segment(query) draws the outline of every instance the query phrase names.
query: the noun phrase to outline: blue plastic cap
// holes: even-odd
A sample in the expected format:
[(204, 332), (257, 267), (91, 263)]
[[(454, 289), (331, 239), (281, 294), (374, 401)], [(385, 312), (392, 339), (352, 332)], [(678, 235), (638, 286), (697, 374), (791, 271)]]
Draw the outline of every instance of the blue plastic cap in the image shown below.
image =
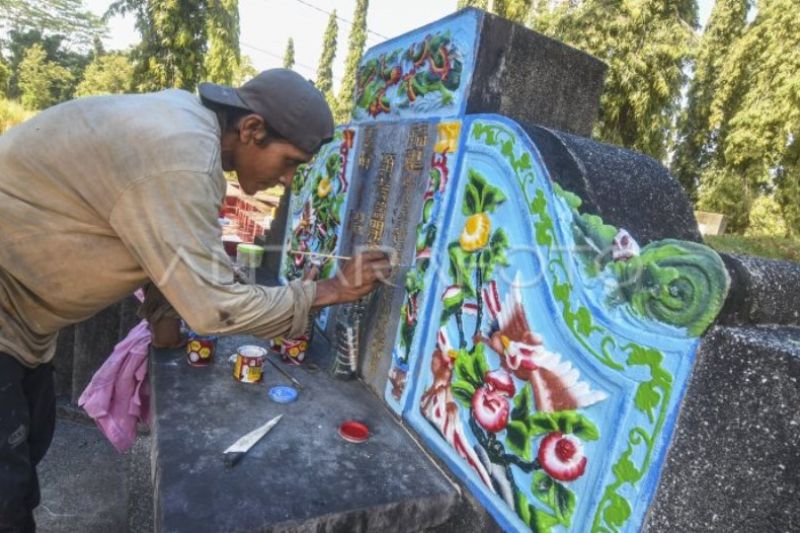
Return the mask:
[(296, 400), (298, 396), (297, 390), (292, 387), (286, 386), (274, 386), (269, 391), (269, 397), (274, 401), (278, 403), (290, 403)]

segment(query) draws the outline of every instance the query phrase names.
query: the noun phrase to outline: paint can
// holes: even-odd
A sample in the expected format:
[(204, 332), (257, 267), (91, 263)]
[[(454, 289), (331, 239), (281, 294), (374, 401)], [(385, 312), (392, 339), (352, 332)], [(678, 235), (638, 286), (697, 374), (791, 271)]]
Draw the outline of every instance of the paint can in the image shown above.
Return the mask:
[(186, 346), (187, 360), (190, 365), (197, 367), (201, 367), (208, 366), (213, 360), (217, 338), (213, 336), (203, 336), (190, 332)]
[(261, 347), (254, 345), (244, 345), (237, 348), (233, 373), (234, 378), (238, 381), (246, 383), (256, 383), (262, 381), (263, 365), (264, 359), (267, 355), (267, 350)]

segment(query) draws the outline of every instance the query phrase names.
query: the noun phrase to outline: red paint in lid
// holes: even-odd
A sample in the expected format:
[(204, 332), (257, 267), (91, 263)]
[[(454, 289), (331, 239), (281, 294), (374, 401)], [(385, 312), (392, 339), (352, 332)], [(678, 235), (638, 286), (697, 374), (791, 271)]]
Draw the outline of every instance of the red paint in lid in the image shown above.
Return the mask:
[(339, 435), (346, 441), (354, 443), (362, 443), (369, 439), (369, 430), (366, 425), (353, 420), (349, 420), (341, 424), (339, 428)]

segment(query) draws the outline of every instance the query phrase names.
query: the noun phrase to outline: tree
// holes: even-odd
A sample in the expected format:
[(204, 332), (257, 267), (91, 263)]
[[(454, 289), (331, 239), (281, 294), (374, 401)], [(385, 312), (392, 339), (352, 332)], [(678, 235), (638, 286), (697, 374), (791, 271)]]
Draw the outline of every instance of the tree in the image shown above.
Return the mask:
[(712, 128), (710, 121), (712, 101), (719, 88), (719, 77), (723, 66), (729, 57), (729, 53), (733, 45), (741, 36), (746, 26), (750, 0), (717, 0), (712, 11), (697, 52), (694, 67), (694, 76), (690, 84), (687, 97), (687, 104), (680, 118), (675, 153), (671, 167), (672, 172), (692, 197), (696, 197), (696, 190), (699, 184), (701, 173), (708, 168), (713, 151)]
[(17, 98), (21, 96), (21, 91), (19, 84), (20, 65), (27, 51), (35, 45), (39, 45), (45, 52), (47, 61), (57, 64), (67, 69), (71, 74), (71, 82), (62, 88), (59, 94), (59, 99), (64, 100), (72, 97), (75, 85), (82, 75), (83, 71), (90, 60), (91, 53), (84, 54), (67, 49), (64, 45), (65, 39), (63, 35), (45, 35), (37, 29), (29, 30), (13, 30), (9, 32), (9, 38), (6, 45), (9, 56), (8, 63), (11, 73), (6, 94), (11, 98)]
[(131, 55), (135, 62), (134, 82), (136, 89), (144, 91), (175, 87), (193, 91), (204, 73), (204, 60), (207, 50), (207, 25), (209, 20), (210, 4), (215, 0), (116, 0), (110, 7), (107, 15), (132, 13), (136, 19), (136, 26), (142, 37), (141, 43), (135, 47)]
[(729, 227), (734, 231), (743, 231), (748, 227), (750, 210), (756, 198), (773, 192), (789, 233), (800, 234), (800, 94), (800, 13), (793, 0), (758, 1), (756, 17), (732, 46), (721, 68), (711, 103), (709, 118), (711, 129), (707, 139), (712, 151), (710, 167), (702, 173), (698, 197), (702, 207), (721, 211), (730, 217)]
[(336, 122), (341, 123), (349, 120), (352, 110), (357, 71), (366, 43), (367, 29), (366, 22), (368, 7), (368, 0), (357, 0), (353, 18), (353, 22), (349, 38), (349, 46), (345, 64), (345, 71), (338, 97), (335, 113)]
[(99, 55), (89, 64), (83, 74), (83, 78), (76, 88), (75, 95), (80, 96), (121, 93), (129, 92), (132, 86), (133, 66), (127, 57), (119, 52), (114, 54)]
[(19, 67), (19, 85), (21, 92), (22, 105), (29, 109), (43, 109), (57, 102), (61, 97), (65, 88), (72, 79), (72, 74), (64, 67), (54, 62), (47, 60), (47, 55), (43, 47), (39, 44), (35, 44), (26, 51)]
[(594, 134), (604, 141), (635, 149), (662, 160), (666, 157), (670, 135), (679, 106), (681, 89), (686, 80), (685, 70), (694, 38), (693, 26), (696, 22), (696, 0), (585, 0), (581, 2), (536, 2), (530, 22), (535, 29), (587, 52), (604, 61), (608, 66), (599, 119)]
[(533, 4), (532, 0), (459, 0), (456, 8), (461, 9), (467, 7), (473, 7), (485, 10), (507, 19), (520, 23), (524, 23), (527, 19), (530, 13)]
[(95, 37), (103, 34), (107, 31), (104, 22), (85, 8), (82, 0), (0, 0), (0, 13), (4, 13), (0, 20), (0, 30), (7, 30), (14, 29), (18, 31), (33, 29), (45, 34), (57, 34), (68, 39), (69, 43), (82, 47), (90, 47)]
[(232, 84), (238, 87), (259, 73), (258, 72), (253, 65), (250, 57), (242, 54), (239, 66), (233, 73)]
[(212, 82), (231, 86), (241, 66), (241, 59), (239, 40), (240, 27), (239, 23), (238, 0), (220, 0), (209, 4), (209, 14), (207, 24), (208, 52), (205, 57), (205, 79)]
[(295, 61), (295, 52), (293, 39), (290, 37), (288, 40), (283, 59), (283, 67), (289, 69), (293, 68)]
[(316, 86), (324, 95), (331, 109), (335, 109), (335, 99), (333, 95), (333, 73), (332, 69), (333, 63), (336, 53), (338, 28), (336, 11), (334, 10), (330, 15), (323, 39), (323, 47), (318, 66), (316, 78)]

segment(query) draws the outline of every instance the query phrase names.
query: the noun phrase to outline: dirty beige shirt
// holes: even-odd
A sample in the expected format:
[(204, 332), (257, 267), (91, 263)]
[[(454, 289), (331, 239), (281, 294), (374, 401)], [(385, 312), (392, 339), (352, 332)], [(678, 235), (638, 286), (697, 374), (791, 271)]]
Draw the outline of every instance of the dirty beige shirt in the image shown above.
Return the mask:
[(250, 333), (258, 336), (295, 335), (304, 330), (315, 293), (315, 283), (296, 281), (286, 287), (268, 288), (237, 283), (221, 241), (218, 213), (224, 196), (225, 184), (220, 161), (219, 128), (215, 115), (200, 104), (198, 97), (184, 91), (170, 90), (150, 94), (83, 98), (50, 108), (0, 136), (0, 351), (8, 352), (30, 367), (51, 360), (54, 354), (57, 330), (88, 318), (152, 280), (189, 326), (200, 334)]

